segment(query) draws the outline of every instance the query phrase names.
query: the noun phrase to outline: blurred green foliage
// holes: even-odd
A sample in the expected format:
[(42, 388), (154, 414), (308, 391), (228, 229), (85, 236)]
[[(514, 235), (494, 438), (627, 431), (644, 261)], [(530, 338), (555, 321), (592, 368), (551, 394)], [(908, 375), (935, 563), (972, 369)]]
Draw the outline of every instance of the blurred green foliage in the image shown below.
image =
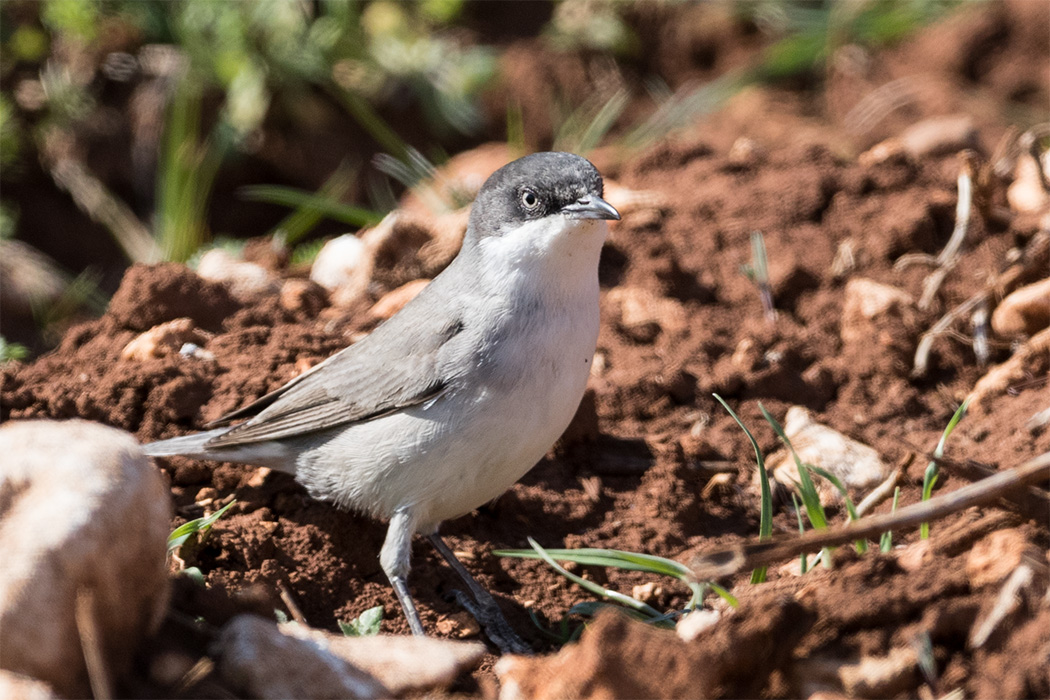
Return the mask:
[[(272, 0), (229, 2), (210, 0), (45, 0), (39, 3), (15, 3), (4, 6), (0, 74), (8, 75), (18, 66), (40, 64), (39, 84), (27, 83), (23, 102), (35, 108), (33, 136), (39, 143), (56, 129), (67, 132), (94, 112), (99, 102), (93, 77), (111, 51), (132, 51), (133, 71), (164, 84), (163, 136), (160, 140), (152, 228), (163, 258), (185, 260), (210, 237), (206, 220), (211, 189), (221, 165), (251, 149), (274, 101), (280, 101), (287, 114), (309, 121), (301, 105), (317, 90), (338, 102), (382, 148), (407, 164), (410, 154), (404, 142), (378, 115), (384, 107), (418, 111), (434, 139), (475, 132), (482, 124), (478, 95), (496, 72), (492, 48), (458, 42), (452, 35), (463, 8), (463, 0), (427, 0), (416, 2), (321, 0), (315, 3)], [(17, 161), (23, 134), (7, 96), (0, 103), (0, 155), (6, 168)]]
[(934, 20), (949, 10), (963, 4), (964, 0), (874, 0), (866, 2), (844, 2), (833, 0), (742, 0), (734, 5), (739, 13), (755, 23), (763, 32), (780, 38), (767, 49), (755, 76), (761, 79), (773, 81), (821, 70), (836, 47), (849, 43), (873, 47), (892, 43)]

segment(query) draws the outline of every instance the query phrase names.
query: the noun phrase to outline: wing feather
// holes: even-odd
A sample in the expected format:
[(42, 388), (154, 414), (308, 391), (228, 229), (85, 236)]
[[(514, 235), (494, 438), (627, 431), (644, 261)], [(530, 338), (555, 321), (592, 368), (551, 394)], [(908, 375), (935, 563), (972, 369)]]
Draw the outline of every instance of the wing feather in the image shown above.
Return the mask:
[(224, 423), (255, 413), (253, 417), (208, 441), (207, 448), (221, 448), (298, 436), (343, 425), (370, 420), (425, 403), (440, 396), (449, 389), (453, 378), (450, 374), (449, 347), (454, 338), (461, 338), (465, 324), (460, 315), (452, 317), (429, 313), (426, 305), (410, 303), (399, 313), (356, 344), (345, 349), (271, 393), (215, 422)]

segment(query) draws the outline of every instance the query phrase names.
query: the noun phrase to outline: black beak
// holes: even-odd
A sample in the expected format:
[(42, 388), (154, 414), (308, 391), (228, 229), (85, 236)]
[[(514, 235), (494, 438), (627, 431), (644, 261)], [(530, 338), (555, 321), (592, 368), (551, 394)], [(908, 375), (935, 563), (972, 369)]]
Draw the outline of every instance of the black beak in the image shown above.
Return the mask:
[(587, 195), (564, 207), (560, 210), (571, 218), (582, 219), (593, 219), (620, 220), (621, 216), (613, 206), (597, 195)]

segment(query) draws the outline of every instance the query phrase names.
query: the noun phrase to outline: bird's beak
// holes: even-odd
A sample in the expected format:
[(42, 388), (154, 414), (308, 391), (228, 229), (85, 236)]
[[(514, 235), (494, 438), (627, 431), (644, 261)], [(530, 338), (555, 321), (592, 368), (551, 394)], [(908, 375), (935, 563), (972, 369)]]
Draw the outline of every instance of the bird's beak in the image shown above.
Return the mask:
[(613, 206), (597, 195), (587, 195), (564, 207), (560, 210), (571, 218), (580, 219), (593, 219), (620, 220), (621, 216)]

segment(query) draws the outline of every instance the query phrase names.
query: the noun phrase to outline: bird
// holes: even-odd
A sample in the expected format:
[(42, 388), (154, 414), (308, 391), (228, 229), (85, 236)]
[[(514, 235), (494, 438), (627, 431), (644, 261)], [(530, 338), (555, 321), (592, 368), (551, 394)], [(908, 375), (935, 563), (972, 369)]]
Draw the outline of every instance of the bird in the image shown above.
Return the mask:
[(414, 635), (425, 633), (407, 584), (413, 534), (425, 535), (466, 584), (474, 600), (457, 591), (457, 599), (476, 616), (489, 637), (501, 650), (525, 653), (530, 649), (509, 626), (494, 600), (457, 559), (438, 532), (440, 523), (466, 514), (503, 494), (542, 458), (572, 420), (586, 388), (599, 332), (599, 259), (608, 231), (607, 221), (621, 219), (618, 211), (604, 199), (603, 178), (586, 158), (566, 152), (540, 152), (520, 157), (492, 173), (473, 201), (460, 251), (448, 266), (399, 311), (367, 335), (265, 396), (207, 425), (205, 431), (145, 444), (145, 452), (152, 457), (175, 456), (255, 465), (291, 473), (313, 498), (390, 522), (378, 557)]

